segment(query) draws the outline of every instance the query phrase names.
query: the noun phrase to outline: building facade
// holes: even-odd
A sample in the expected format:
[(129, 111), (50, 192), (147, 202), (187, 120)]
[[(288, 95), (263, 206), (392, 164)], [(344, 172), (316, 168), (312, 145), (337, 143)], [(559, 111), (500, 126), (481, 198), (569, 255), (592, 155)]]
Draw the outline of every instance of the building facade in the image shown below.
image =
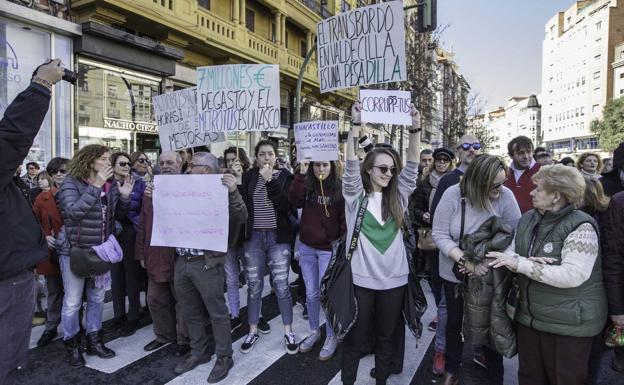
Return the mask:
[(613, 72), (613, 94), (612, 98), (616, 99), (624, 96), (624, 41), (615, 47), (614, 51), (613, 62), (611, 65)]
[(596, 135), (590, 131), (591, 121), (602, 118), (602, 110), (607, 101), (612, 99), (615, 80), (611, 65), (614, 61), (615, 46), (624, 40), (624, 0), (585, 0), (575, 2), (568, 10), (558, 13), (546, 23), (543, 47), (542, 88), (543, 136), (544, 141), (557, 157), (585, 151), (599, 151), (600, 147)]
[[(29, 3), (29, 6), (7, 1), (0, 2), (0, 117), (15, 97), (29, 85), (33, 70), (50, 58), (60, 58), (65, 67), (70, 68), (74, 67), (73, 40), (82, 34), (80, 26), (70, 21), (69, 7), (61, 3), (38, 0)], [(73, 101), (71, 84), (61, 81), (53, 91), (50, 109), (24, 163), (34, 161), (43, 166), (56, 156), (72, 156)]]

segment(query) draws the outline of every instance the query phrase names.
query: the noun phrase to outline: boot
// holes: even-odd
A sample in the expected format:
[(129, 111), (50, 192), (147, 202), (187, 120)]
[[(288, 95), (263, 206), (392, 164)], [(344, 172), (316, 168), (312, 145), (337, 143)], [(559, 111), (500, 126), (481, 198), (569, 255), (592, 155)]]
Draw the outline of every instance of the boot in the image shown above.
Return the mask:
[(86, 355), (96, 355), (101, 358), (107, 359), (115, 356), (115, 352), (108, 348), (101, 342), (101, 338), (99, 332), (94, 332), (87, 334), (87, 348)]
[(80, 337), (80, 333), (69, 339), (64, 341), (65, 346), (68, 354), (66, 361), (73, 367), (85, 367), (85, 361), (81, 351)]

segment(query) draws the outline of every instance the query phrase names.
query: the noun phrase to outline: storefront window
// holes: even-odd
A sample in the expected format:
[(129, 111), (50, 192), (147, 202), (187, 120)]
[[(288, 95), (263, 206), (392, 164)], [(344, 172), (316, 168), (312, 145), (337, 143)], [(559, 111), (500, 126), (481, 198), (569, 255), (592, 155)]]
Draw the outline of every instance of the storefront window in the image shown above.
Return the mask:
[(150, 158), (155, 159), (158, 153), (157, 128), (154, 119), (154, 112), (151, 98), (159, 93), (160, 79), (144, 74), (102, 64), (80, 58), (78, 68), (80, 75), (78, 82), (77, 93), (78, 148), (94, 143), (108, 146), (113, 151), (122, 151), (131, 152), (137, 150), (141, 150), (147, 153)]

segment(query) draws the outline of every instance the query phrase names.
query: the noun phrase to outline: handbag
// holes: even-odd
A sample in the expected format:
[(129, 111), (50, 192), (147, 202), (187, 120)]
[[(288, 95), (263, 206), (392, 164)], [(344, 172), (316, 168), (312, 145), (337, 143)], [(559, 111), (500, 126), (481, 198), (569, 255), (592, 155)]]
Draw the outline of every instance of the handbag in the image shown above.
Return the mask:
[(326, 313), (327, 323), (332, 328), (337, 339), (342, 342), (357, 320), (358, 309), (354, 289), (352, 271), (350, 262), (357, 245), (363, 219), (369, 199), (365, 195), (361, 202), (356, 219), (352, 236), (347, 249), (346, 235), (332, 243), (332, 256), (321, 282), (320, 290), (322, 306)]
[(608, 328), (606, 332), (605, 345), (610, 348), (619, 348), (624, 347), (624, 329), (614, 324)]
[(415, 236), (410, 222), (408, 213), (405, 213), (405, 219), (403, 229), (403, 240), (409, 265), (408, 283), (405, 292), (402, 309), (403, 320), (417, 340), (420, 338), (423, 330), (421, 319), (427, 308), (427, 300), (420, 284), (421, 279), (417, 274), (413, 259), (414, 251), (416, 247)]
[(433, 239), (432, 234), (432, 230), (429, 226), (425, 228), (419, 228), (418, 231), (418, 246), (417, 244), (418, 249), (426, 251), (432, 251), (438, 249)]
[(78, 230), (77, 245), (70, 248), (70, 268), (73, 274), (80, 278), (87, 278), (98, 275), (101, 275), (108, 272), (112, 267), (112, 263), (103, 261), (97, 254), (92, 247), (83, 247), (79, 246), (80, 242), (80, 235), (81, 225), (79, 225)]

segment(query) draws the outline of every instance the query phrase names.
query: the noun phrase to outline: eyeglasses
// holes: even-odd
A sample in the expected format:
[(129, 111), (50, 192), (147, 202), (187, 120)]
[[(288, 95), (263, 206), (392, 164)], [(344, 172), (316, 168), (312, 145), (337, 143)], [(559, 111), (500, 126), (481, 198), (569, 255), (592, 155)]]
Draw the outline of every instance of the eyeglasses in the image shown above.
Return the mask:
[(211, 167), (210, 165), (204, 164), (190, 164), (189, 166), (190, 168), (201, 167)]
[(476, 142), (477, 143), (463, 143), (459, 146), (458, 147), (465, 151), (468, 151), (471, 147), (476, 151), (480, 150), (482, 147), (480, 143)]
[(438, 157), (440, 158), (436, 158), (435, 161), (436, 162), (446, 163), (450, 163), (451, 161), (450, 159), (443, 157)]
[(118, 166), (123, 167), (127, 167), (131, 164), (128, 162), (118, 162)]
[(141, 158), (137, 159), (138, 162), (142, 164), (148, 163), (147, 164), (151, 163), (150, 162), (149, 159)]
[(389, 170), (392, 176), (396, 174), (396, 167), (390, 167), (383, 165), (385, 166), (378, 166), (374, 165), (373, 167), (377, 168), (383, 174), (387, 174)]
[(55, 174), (59, 174), (59, 173), (64, 175), (65, 173), (66, 175), (67, 171), (66, 169), (59, 169), (52, 173), (53, 175)]

